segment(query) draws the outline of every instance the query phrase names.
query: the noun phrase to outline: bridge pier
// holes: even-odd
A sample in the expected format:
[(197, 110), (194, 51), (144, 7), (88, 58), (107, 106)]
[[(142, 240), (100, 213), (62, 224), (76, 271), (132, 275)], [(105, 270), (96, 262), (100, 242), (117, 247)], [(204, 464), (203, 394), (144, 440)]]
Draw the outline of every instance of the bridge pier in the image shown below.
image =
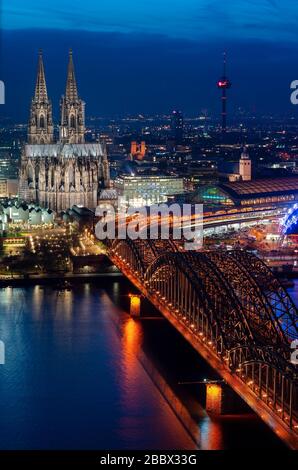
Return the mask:
[(141, 315), (141, 295), (135, 294), (131, 294), (129, 295), (130, 299), (130, 315), (133, 317), (140, 317)]
[(211, 414), (216, 415), (232, 414), (236, 414), (247, 409), (246, 405), (239, 398), (235, 393), (226, 383), (219, 381), (213, 381), (207, 382), (206, 380), (206, 411)]

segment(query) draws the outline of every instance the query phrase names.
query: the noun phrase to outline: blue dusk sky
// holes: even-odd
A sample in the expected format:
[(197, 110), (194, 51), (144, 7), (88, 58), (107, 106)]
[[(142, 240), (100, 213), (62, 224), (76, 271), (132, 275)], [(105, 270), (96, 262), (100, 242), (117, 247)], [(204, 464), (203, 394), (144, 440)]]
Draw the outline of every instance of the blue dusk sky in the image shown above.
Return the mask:
[[(203, 108), (215, 113), (219, 107), (217, 90), (215, 84), (221, 73), (222, 50), (227, 50), (229, 76), (233, 84), (230, 94), (230, 112), (240, 107), (258, 112), (297, 113), (296, 109), (289, 104), (289, 83), (298, 77), (298, 2), (294, 0), (169, 0), (56, 0), (49, 1), (30, 0), (2, 0), (2, 60), (1, 73), (7, 87), (7, 103), (4, 111), (18, 120), (26, 119), (35, 79), (37, 53), (39, 48), (43, 48), (49, 93), (54, 101), (54, 110), (64, 87), (68, 47), (73, 48), (80, 94), (87, 101), (87, 114), (110, 115), (138, 112), (142, 113), (167, 112), (177, 106), (188, 114), (196, 114)], [(22, 70), (21, 76), (16, 70)]]

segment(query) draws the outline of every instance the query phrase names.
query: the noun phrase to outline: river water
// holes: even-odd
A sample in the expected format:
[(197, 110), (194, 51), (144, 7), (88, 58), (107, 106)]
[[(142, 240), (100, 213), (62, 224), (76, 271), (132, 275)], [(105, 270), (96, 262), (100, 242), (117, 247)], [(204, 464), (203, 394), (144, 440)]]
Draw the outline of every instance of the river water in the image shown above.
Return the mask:
[[(5, 342), (6, 354), (5, 365), (0, 365), (0, 449), (183, 449), (274, 448), (283, 446), (267, 427), (252, 413), (214, 418), (209, 417), (204, 410), (204, 387), (185, 383), (216, 377), (215, 373), (199, 357), (179, 334), (144, 301), (143, 310), (148, 318), (141, 321), (132, 320), (127, 313), (129, 304), (128, 294), (132, 287), (123, 279), (105, 281), (101, 279), (94, 283), (75, 284), (70, 291), (59, 291), (50, 287), (36, 286), (20, 288), (7, 287), (0, 290), (0, 339)], [(176, 394), (195, 418), (198, 428), (198, 436), (196, 442), (179, 419), (152, 377), (157, 375), (167, 384), (167, 390)], [(298, 300), (298, 283), (292, 291)]]

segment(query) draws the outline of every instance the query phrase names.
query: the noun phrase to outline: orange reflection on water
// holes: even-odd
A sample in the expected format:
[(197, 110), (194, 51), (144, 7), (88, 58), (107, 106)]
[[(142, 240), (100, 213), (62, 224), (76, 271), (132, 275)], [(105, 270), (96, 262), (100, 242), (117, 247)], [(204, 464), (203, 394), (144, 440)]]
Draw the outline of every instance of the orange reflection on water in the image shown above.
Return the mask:
[[(186, 433), (184, 428), (173, 411), (173, 408), (179, 414), (181, 410), (181, 404), (179, 400), (175, 398), (171, 389), (142, 349), (143, 335), (143, 327), (141, 322), (137, 321), (130, 317), (124, 322), (122, 333), (123, 354), (122, 371), (122, 380), (123, 394), (125, 406), (125, 414), (119, 423), (119, 434), (124, 433), (126, 438), (130, 440), (131, 447), (134, 448), (142, 432), (140, 429), (140, 422), (146, 422), (148, 427), (156, 427), (163, 437), (164, 441), (167, 442), (167, 435), (169, 440), (174, 439), (181, 443), (181, 448), (188, 449), (195, 449), (196, 445)], [(149, 402), (152, 407), (153, 411), (153, 416), (143, 415)], [(167, 399), (171, 403), (170, 407)]]
[(123, 327), (123, 337), (122, 337), (124, 357), (124, 364), (127, 371), (131, 370), (137, 362), (137, 356), (140, 350), (142, 342), (142, 337), (143, 337), (141, 324), (132, 318), (128, 318)]
[(121, 378), (121, 386), (127, 415), (134, 415), (136, 411), (141, 407), (143, 398), (139, 391), (140, 389), (139, 384), (141, 379), (140, 376), (140, 365), (138, 360), (138, 356), (142, 342), (142, 325), (131, 318), (128, 318), (122, 326), (122, 336), (121, 340), (122, 344)]

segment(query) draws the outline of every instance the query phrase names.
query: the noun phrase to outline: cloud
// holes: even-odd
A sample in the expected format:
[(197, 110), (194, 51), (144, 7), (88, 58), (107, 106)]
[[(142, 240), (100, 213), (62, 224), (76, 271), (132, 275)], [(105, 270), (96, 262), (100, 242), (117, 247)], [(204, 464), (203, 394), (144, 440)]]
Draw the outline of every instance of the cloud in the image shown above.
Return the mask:
[(296, 26), (298, 17), (298, 3), (289, 0), (231, 0), (224, 2), (220, 0), (148, 0), (100, 0), (83, 0), (55, 0), (41, 4), (40, 0), (14, 0), (13, 5), (10, 0), (2, 0), (3, 17), (2, 22), (4, 29), (37, 28), (71, 30), (75, 29), (79, 30), (113, 32), (142, 32), (152, 34), (162, 34), (172, 37), (195, 39), (211, 37), (215, 39), (223, 38), (260, 39), (266, 39), (272, 41), (290, 41), (297, 40)]

